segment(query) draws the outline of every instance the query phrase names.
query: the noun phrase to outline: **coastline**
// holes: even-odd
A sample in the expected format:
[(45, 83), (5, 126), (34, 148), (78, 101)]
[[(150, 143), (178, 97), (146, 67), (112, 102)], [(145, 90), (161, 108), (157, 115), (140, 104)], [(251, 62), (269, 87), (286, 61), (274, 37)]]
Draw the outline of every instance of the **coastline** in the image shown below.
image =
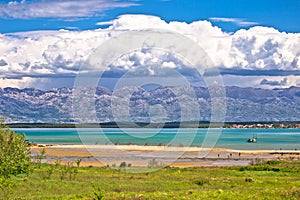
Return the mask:
[(258, 162), (272, 160), (300, 160), (300, 150), (241, 150), (220, 148), (204, 149), (197, 147), (180, 147), (158, 146), (121, 145), (41, 145), (31, 147), (32, 156), (39, 154), (42, 149), (46, 150), (44, 162), (51, 163), (55, 163), (56, 160), (61, 160), (62, 163), (74, 163), (76, 160), (81, 159), (81, 166), (92, 167), (115, 166), (119, 166), (121, 162), (129, 163), (133, 167), (147, 167), (152, 162), (157, 162), (159, 166), (166, 166), (184, 168), (190, 167), (237, 166), (247, 166)]

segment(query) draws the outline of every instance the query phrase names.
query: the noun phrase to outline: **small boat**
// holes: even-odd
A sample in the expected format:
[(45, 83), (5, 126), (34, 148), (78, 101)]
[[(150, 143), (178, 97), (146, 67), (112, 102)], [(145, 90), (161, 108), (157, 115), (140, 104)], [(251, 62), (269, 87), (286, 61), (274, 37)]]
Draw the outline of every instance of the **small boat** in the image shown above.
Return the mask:
[(253, 137), (248, 139), (247, 142), (250, 143), (256, 143), (257, 141), (257, 135), (254, 136), (253, 134)]

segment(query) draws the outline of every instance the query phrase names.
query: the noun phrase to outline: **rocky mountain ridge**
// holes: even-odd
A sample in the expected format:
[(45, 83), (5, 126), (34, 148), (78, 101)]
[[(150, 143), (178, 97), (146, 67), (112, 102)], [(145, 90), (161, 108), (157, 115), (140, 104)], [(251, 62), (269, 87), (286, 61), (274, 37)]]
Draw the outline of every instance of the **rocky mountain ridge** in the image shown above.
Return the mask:
[[(123, 97), (114, 94), (114, 91), (104, 88), (98, 87), (95, 91), (94, 98), (95, 112), (98, 119), (89, 121), (85, 120), (81, 120), (73, 116), (73, 110), (74, 88), (61, 88), (44, 91), (32, 88), (21, 89), (13, 88), (0, 88), (0, 116), (5, 116), (8, 123), (61, 123), (88, 122), (92, 123), (117, 121), (112, 110), (112, 105), (114, 101), (123, 102)], [(292, 87), (284, 89), (275, 89), (271, 90), (254, 88), (230, 87), (225, 87), (226, 93), (226, 122), (256, 121), (300, 121), (300, 87)], [(128, 108), (130, 115), (127, 121), (141, 122), (182, 121), (181, 116), (185, 106), (192, 111), (194, 110), (186, 97), (190, 95), (181, 87), (159, 87), (151, 90), (147, 90), (142, 88), (136, 88), (131, 95), (129, 103), (129, 108), (118, 107), (117, 112), (124, 113)], [(210, 121), (210, 113), (211, 101), (209, 92), (207, 88), (199, 87), (194, 87), (194, 99), (199, 103), (200, 121)], [(187, 99), (186, 103), (180, 103), (179, 99)], [(120, 88), (121, 92), (129, 88)], [(190, 120), (195, 120), (192, 116)]]

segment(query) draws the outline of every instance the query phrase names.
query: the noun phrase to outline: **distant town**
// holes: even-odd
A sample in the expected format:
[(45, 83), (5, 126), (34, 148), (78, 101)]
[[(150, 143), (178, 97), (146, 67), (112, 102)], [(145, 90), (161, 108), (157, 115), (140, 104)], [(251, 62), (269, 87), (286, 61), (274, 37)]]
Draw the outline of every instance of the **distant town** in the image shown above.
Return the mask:
[(300, 128), (300, 123), (257, 123), (245, 124), (233, 123), (235, 124), (230, 124), (229, 128)]

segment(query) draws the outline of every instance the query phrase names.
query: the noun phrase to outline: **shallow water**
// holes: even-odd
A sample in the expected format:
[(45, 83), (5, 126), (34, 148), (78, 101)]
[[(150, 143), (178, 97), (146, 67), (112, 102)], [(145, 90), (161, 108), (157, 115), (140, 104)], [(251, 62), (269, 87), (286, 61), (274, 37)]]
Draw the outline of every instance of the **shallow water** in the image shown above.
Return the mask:
[[(78, 129), (66, 129), (62, 128), (58, 129), (13, 129), (19, 133), (25, 133), (27, 138), (30, 142), (42, 144), (113, 144), (117, 143), (121, 145), (131, 144), (140, 145), (165, 145), (180, 146), (211, 147), (232, 149), (249, 150), (255, 149), (260, 150), (280, 150), (278, 149), (291, 150), (300, 149), (300, 129), (212, 129), (208, 132), (209, 129), (90, 129), (86, 128)], [(257, 135), (258, 139), (258, 143), (247, 143), (247, 139), (252, 137), (253, 135)]]

